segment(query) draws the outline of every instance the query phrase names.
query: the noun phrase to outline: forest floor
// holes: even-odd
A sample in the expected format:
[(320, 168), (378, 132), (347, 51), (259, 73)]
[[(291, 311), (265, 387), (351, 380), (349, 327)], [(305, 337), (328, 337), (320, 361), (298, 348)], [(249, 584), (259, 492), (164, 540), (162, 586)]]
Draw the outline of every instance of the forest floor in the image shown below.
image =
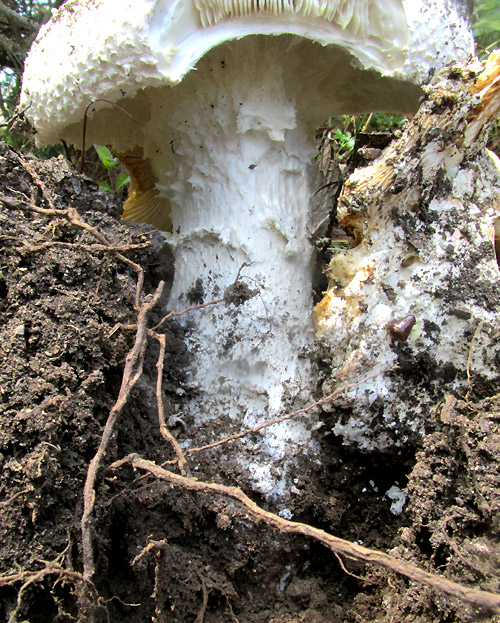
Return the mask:
[[(118, 201), (75, 172), (62, 157), (46, 161), (18, 155), (2, 144), (0, 156), (0, 621), (42, 623), (82, 620), (82, 593), (95, 608), (95, 621), (229, 623), (496, 622), (500, 616), (409, 579), (386, 568), (339, 557), (321, 543), (256, 520), (245, 506), (211, 490), (197, 491), (176, 487), (125, 464), (111, 472), (109, 465), (133, 453), (159, 465), (175, 458), (176, 441), (203, 445), (203, 439), (224, 438), (224, 422), (211, 422), (218, 430), (193, 430), (188, 419), (175, 417), (184, 396), (194, 391), (187, 379), (190, 359), (180, 326), (173, 318), (162, 324), (165, 358), (156, 335), (145, 330), (158, 324), (167, 301), (168, 285), (144, 320), (142, 341), (138, 342), (139, 309), (151, 301), (160, 280), (172, 277), (172, 261), (161, 236), (150, 227), (121, 223)], [(500, 396), (477, 396), (472, 386), (467, 396), (447, 397), (429, 417), (430, 426), (420, 445), (389, 453), (365, 453), (346, 446), (332, 434), (317, 433), (322, 449), (320, 465), (297, 465), (297, 500), (293, 507), (293, 518), (354, 543), (382, 551), (455, 583), (500, 593)], [(243, 487), (254, 501), (272, 511), (272, 506), (250, 492), (243, 473), (218, 466), (219, 448), (188, 456), (188, 466), (199, 480)], [(88, 474), (111, 412), (117, 416), (93, 480)], [(407, 494), (402, 512), (398, 513), (388, 492), (395, 484)], [(158, 420), (158, 394), (162, 399), (172, 438)], [(122, 384), (128, 354), (138, 355), (130, 367), (126, 392)], [(82, 541), (81, 514), (90, 510), (86, 544)], [(158, 390), (158, 361), (163, 363)], [(116, 408), (119, 396), (128, 399)]]

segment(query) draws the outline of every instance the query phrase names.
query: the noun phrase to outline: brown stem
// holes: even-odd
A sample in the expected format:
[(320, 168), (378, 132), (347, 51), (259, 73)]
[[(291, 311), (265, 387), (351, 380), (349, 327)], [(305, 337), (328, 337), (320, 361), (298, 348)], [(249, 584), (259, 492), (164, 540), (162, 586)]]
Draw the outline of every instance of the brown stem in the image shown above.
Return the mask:
[(98, 98), (89, 103), (85, 109), (83, 118), (82, 141), (82, 150), (81, 154), (80, 163), (77, 169), (80, 174), (84, 174), (85, 160), (86, 140), (87, 126), (88, 112), (91, 106), (98, 102), (106, 103), (117, 109), (134, 121), (134, 122), (139, 123), (135, 117), (125, 109), (121, 106), (111, 101), (106, 99)]
[(133, 388), (142, 375), (143, 359), (147, 341), (147, 330), (146, 325), (147, 315), (157, 302), (163, 292), (164, 282), (160, 282), (154, 295), (148, 297), (139, 309), (135, 341), (134, 346), (127, 355), (119, 395), (111, 410), (102, 434), (98, 450), (89, 465), (84, 490), (84, 509), (81, 521), (83, 564), (83, 578), (91, 579), (95, 571), (92, 531), (93, 527), (93, 513), (95, 502), (95, 483), (98, 471), (114, 431), (117, 420), (123, 410)]
[(166, 425), (163, 401), (162, 380), (166, 347), (166, 338), (164, 334), (154, 334), (160, 345), (160, 351), (157, 362), (157, 378), (156, 393), (160, 431), (163, 437), (172, 447), (176, 455), (180, 471), (182, 475), (190, 475), (185, 456), (180, 446), (175, 438), (171, 433)]

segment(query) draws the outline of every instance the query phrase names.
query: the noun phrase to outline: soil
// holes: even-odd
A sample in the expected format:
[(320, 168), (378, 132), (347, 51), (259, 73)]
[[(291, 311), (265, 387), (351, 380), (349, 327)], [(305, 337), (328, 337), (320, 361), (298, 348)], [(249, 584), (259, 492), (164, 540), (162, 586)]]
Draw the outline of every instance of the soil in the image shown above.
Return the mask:
[[(83, 568), (80, 522), (83, 508), (83, 485), (110, 411), (120, 391), (125, 359), (135, 339), (137, 271), (113, 252), (106, 251), (90, 231), (72, 224), (63, 211), (73, 207), (83, 221), (93, 228), (144, 270), (144, 294), (152, 293), (161, 279), (172, 280), (172, 258), (160, 235), (149, 227), (121, 223), (119, 202), (87, 178), (77, 175), (62, 157), (46, 161), (22, 156), (1, 144), (0, 148), (0, 621), (42, 623), (78, 620)], [(275, 528), (255, 523), (245, 509), (225, 497), (173, 488), (125, 467), (115, 471), (103, 469), (97, 475), (93, 538), (96, 569), (93, 579), (97, 621), (201, 623), (341, 623), (388, 622), (432, 623), (499, 622), (498, 614), (479, 610), (383, 569), (336, 557), (329, 549), (304, 537), (280, 534)], [(427, 433), (419, 443), (398, 451), (366, 453), (342, 445), (326, 425), (318, 434), (323, 448), (320, 465), (297, 464), (296, 500), (290, 505), (294, 520), (308, 523), (348, 540), (392, 554), (462, 584), (495, 592), (500, 592), (500, 395), (483, 396), (473, 387), (467, 396), (447, 399), (429, 414)], [(145, 353), (144, 373), (130, 395), (104, 459), (103, 468), (132, 452), (159, 463), (175, 458), (159, 427), (156, 400), (157, 341), (150, 339)], [(190, 359), (180, 326), (172, 320), (162, 326), (167, 341), (162, 386), (168, 422), (177, 441), (198, 444), (223, 437), (225, 422), (212, 421), (209, 428), (194, 430), (188, 417), (178, 417), (183, 397), (196, 391), (189, 382)], [(242, 486), (259, 504), (267, 504), (248, 491), (245, 475), (225, 462), (223, 471), (218, 464), (221, 448), (196, 454), (190, 465), (197, 478)], [(388, 492), (395, 486), (406, 492), (406, 501), (400, 514)], [(150, 328), (160, 320), (167, 292), (148, 319)], [(253, 293), (233, 291), (240, 304)]]

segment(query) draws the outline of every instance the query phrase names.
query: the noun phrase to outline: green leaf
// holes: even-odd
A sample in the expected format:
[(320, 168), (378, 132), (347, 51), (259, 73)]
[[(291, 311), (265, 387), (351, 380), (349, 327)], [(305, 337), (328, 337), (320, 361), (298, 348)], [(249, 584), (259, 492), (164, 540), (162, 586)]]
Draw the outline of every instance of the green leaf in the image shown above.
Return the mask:
[(102, 164), (109, 169), (113, 168), (117, 164), (117, 160), (112, 154), (110, 150), (105, 146), (98, 145), (94, 145), (94, 147)]
[(486, 50), (492, 46), (496, 45), (500, 37), (500, 4), (499, 0), (476, 0), (475, 5), (475, 12), (477, 16), (477, 20), (473, 25), (473, 30), (480, 57), (486, 55)]
[(498, 4), (498, 0), (476, 0), (475, 5), (476, 10), (480, 13), (482, 13), (497, 8)]
[(124, 170), (118, 177), (115, 184), (115, 189), (117, 192), (123, 187), (129, 184), (130, 182), (130, 176), (128, 172)]
[(333, 134), (333, 138), (338, 141), (342, 143), (346, 142), (351, 136), (351, 133), (348, 131), (344, 132), (340, 129), (336, 129)]
[(98, 181), (97, 183), (100, 189), (103, 190), (110, 192), (114, 192), (113, 191), (111, 187), (108, 183)]

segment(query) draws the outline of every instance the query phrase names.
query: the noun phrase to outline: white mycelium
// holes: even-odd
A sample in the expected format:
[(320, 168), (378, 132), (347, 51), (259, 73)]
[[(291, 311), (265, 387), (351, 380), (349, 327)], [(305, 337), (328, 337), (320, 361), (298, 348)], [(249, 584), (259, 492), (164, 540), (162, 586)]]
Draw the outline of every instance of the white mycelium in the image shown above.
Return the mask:
[[(426, 60), (410, 68), (404, 64), (409, 31), (422, 33), (422, 27), (409, 28), (401, 0), (319, 0), (303, 2), (228, 2), (153, 0), (97, 0), (87, 3), (71, 0), (42, 31), (28, 58), (23, 93), (42, 144), (63, 138), (79, 145), (84, 107), (99, 97), (114, 101), (131, 113), (133, 120), (103, 102), (94, 104), (88, 126), (87, 142), (107, 143), (122, 154), (139, 147), (156, 180), (154, 192), (160, 195), (172, 221), (171, 243), (175, 254), (175, 278), (168, 308), (179, 310), (193, 302), (206, 302), (226, 296), (226, 302), (187, 317), (188, 343), (193, 354), (193, 378), (200, 392), (188, 405), (197, 425), (221, 417), (232, 430), (248, 428), (313, 400), (316, 388), (313, 351), (315, 346), (311, 316), (311, 247), (308, 241), (308, 209), (315, 129), (328, 115), (379, 110), (415, 111), (420, 93), (418, 87), (400, 80), (430, 66)], [(241, 458), (255, 487), (265, 494), (282, 495), (287, 474), (299, 453), (314, 454), (314, 417), (305, 422), (295, 419), (270, 428)], [(239, 274), (249, 296), (239, 300), (228, 289)]]

